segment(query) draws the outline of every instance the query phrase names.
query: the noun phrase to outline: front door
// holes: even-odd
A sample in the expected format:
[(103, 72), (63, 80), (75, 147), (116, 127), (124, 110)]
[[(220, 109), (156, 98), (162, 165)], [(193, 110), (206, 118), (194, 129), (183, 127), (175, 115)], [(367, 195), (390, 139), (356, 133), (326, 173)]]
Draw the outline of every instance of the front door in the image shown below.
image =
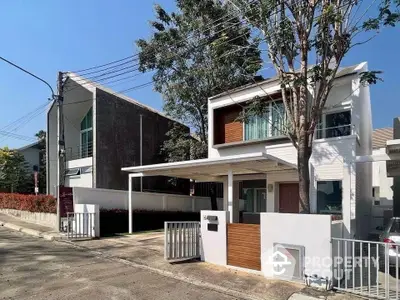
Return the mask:
[(299, 213), (299, 187), (298, 183), (282, 183), (280, 184), (279, 185), (279, 212), (282, 213)]

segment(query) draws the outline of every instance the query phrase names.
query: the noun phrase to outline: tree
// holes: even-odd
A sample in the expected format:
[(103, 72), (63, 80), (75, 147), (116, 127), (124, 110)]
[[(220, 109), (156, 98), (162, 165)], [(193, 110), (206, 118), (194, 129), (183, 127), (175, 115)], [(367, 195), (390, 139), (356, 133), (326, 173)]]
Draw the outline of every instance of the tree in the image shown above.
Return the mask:
[[(227, 0), (234, 10), (241, 14), (244, 22), (257, 29), (268, 47), (268, 59), (273, 65), (281, 84), (281, 94), (284, 104), (287, 121), (286, 131), (292, 143), (297, 150), (298, 160), (299, 191), (301, 212), (310, 213), (309, 192), (309, 162), (312, 152), (312, 143), (315, 131), (342, 60), (351, 49), (367, 42), (377, 34), (383, 26), (394, 26), (400, 19), (399, 8), (400, 0), (379, 0), (376, 16), (365, 19), (364, 15), (370, 15), (369, 10), (374, 2), (362, 7), (363, 1), (345, 0), (332, 1), (328, 0), (301, 1), (295, 0), (258, 0), (249, 2), (245, 0)], [(247, 109), (242, 119), (253, 115), (262, 115), (265, 111), (264, 102), (259, 99), (253, 103), (252, 109)], [(373, 84), (379, 79), (377, 71), (362, 73), (360, 80), (362, 84)], [(315, 64), (311, 64), (311, 60), (315, 60)]]
[(176, 0), (178, 11), (169, 14), (159, 5), (155, 5), (156, 20), (149, 23), (155, 32), (148, 41), (141, 39), (136, 42), (139, 49), (140, 71), (155, 71), (153, 78), (156, 91), (162, 94), (164, 101), (164, 110), (172, 117), (189, 126), (194, 132), (196, 139), (191, 138), (190, 135), (176, 127), (171, 129), (168, 135), (171, 139), (163, 145), (163, 150), (170, 155), (166, 158), (171, 161), (187, 159), (187, 151), (193, 150), (191, 159), (207, 157), (207, 139), (208, 125), (207, 120), (208, 98), (231, 88), (236, 87), (248, 82), (248, 74), (254, 75), (261, 68), (260, 53), (258, 46), (258, 40), (251, 38), (251, 30), (240, 22), (239, 18), (232, 15), (228, 8), (219, 1), (213, 0)]
[(4, 148), (0, 148), (0, 190), (5, 192), (9, 192), (28, 193), (33, 191), (33, 181), (30, 175), (29, 168), (22, 154), (15, 150), (11, 150), (5, 146)]
[(40, 158), (39, 163), (38, 178), (39, 184), (38, 182), (39, 192), (42, 193), (46, 193), (46, 132), (43, 130), (41, 130), (34, 135), (38, 139), (39, 143), (39, 156)]

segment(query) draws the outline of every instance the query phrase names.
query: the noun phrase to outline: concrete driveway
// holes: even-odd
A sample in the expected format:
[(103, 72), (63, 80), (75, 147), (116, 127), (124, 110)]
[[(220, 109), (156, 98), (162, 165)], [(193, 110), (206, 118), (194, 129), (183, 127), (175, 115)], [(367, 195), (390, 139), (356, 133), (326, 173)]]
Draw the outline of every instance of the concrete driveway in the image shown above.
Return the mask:
[(0, 299), (141, 299), (238, 299), (224, 293), (218, 292), (140, 268), (138, 268), (101, 257), (98, 257), (89, 251), (83, 251), (65, 244), (51, 242), (28, 236), (0, 227)]

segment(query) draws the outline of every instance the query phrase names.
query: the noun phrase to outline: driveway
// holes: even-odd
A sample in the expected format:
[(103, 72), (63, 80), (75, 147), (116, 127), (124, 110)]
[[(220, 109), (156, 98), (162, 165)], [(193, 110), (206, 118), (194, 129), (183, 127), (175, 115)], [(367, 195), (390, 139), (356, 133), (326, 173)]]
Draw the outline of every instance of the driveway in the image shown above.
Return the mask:
[(141, 299), (238, 299), (221, 292), (218, 292), (140, 268), (118, 262), (94, 255), (92, 252), (80, 250), (65, 244), (51, 242), (28, 236), (0, 227), (0, 299)]

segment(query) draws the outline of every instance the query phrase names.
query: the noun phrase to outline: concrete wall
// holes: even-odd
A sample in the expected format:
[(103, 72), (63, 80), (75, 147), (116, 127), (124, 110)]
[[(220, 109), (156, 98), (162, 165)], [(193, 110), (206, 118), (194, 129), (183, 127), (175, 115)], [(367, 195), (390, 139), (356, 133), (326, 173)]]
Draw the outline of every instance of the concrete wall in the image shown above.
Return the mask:
[(271, 263), (270, 256), (275, 252), (274, 247), (274, 243), (281, 244), (300, 246), (304, 247), (305, 255), (304, 265), (305, 275), (317, 275), (324, 278), (332, 278), (332, 265), (328, 262), (331, 258), (331, 218), (327, 215), (312, 215), (292, 214), (262, 213), (260, 226), (261, 234), (261, 262), (263, 274), (267, 277), (278, 277), (274, 272), (274, 267)]
[[(142, 115), (142, 123), (143, 165), (159, 163), (166, 161), (160, 154), (162, 144), (167, 138), (165, 135), (174, 123), (172, 120), (150, 110), (140, 105), (113, 95), (97, 88), (96, 93), (96, 136), (96, 155), (95, 160), (96, 170), (95, 187), (122, 190), (128, 189), (128, 181), (127, 174), (121, 171), (121, 167), (136, 166), (140, 166), (140, 115)], [(143, 177), (143, 191), (162, 192), (167, 192), (179, 194), (189, 194), (189, 180), (178, 179), (176, 186), (172, 184), (168, 177), (154, 176), (154, 177)], [(133, 190), (140, 191), (140, 178), (133, 179)]]
[[(211, 205), (210, 198), (204, 197), (193, 197), (189, 196), (168, 194), (139, 192), (132, 192), (133, 199), (132, 204), (133, 209), (159, 210), (174, 211), (193, 211), (197, 212), (206, 209), (211, 209)], [(103, 189), (98, 189), (79, 187), (74, 187), (73, 192), (74, 204), (98, 204), (101, 209), (128, 209), (128, 192), (126, 191)], [(218, 208), (222, 210), (223, 204), (223, 199), (217, 199)]]
[[(373, 176), (372, 183), (373, 187), (379, 187), (379, 196), (375, 196), (374, 200), (379, 200), (381, 205), (392, 205), (393, 195), (392, 184), (393, 186), (393, 178), (387, 176), (386, 161), (382, 161), (378, 162), (372, 162), (372, 172)], [(374, 149), (373, 154), (386, 154), (386, 148), (381, 148), (379, 149)]]
[[(228, 215), (228, 211), (219, 211), (201, 210), (201, 247), (202, 245), (201, 254), (201, 259), (207, 262), (219, 265), (227, 265), (227, 224), (229, 216)], [(218, 224), (218, 231), (209, 231), (207, 227), (208, 223)], [(206, 217), (208, 216), (215, 216), (219, 219), (216, 221), (209, 221)]]
[(46, 213), (34, 212), (24, 211), (12, 209), (0, 209), (0, 213), (4, 213), (15, 217), (27, 222), (33, 223), (53, 228), (57, 228), (57, 215), (52, 213)]

